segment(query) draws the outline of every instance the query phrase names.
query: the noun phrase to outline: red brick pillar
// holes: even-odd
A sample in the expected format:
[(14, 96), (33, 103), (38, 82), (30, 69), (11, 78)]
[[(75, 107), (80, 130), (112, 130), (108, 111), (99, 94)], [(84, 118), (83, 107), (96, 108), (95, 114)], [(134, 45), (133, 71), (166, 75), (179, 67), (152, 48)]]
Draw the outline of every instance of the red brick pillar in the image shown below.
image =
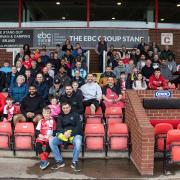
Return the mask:
[(133, 90), (128, 90), (127, 93), (127, 98), (125, 114), (126, 122), (130, 128), (131, 134), (132, 148), (131, 159), (141, 175), (153, 175), (154, 163), (154, 130), (150, 123), (142, 104), (141, 100), (137, 94), (137, 92)]

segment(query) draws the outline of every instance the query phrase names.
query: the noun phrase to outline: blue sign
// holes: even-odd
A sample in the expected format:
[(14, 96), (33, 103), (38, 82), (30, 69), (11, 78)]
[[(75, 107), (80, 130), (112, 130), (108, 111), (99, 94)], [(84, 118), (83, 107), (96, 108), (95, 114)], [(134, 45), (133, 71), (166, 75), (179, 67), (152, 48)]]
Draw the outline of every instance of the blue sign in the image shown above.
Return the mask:
[(160, 98), (166, 98), (171, 97), (171, 91), (165, 90), (166, 91), (161, 90), (163, 91), (155, 91), (155, 97)]

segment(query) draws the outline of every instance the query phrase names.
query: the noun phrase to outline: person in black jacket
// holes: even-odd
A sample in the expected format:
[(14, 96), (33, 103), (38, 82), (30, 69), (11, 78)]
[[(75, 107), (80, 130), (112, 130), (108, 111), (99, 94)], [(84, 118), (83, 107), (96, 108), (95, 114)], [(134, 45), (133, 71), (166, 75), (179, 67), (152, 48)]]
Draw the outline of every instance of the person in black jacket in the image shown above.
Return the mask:
[(56, 137), (51, 138), (49, 142), (51, 150), (53, 152), (56, 163), (55, 165), (50, 168), (53, 169), (57, 169), (61, 168), (65, 166), (65, 164), (61, 155), (61, 153), (58, 146), (67, 143), (71, 143), (74, 145), (73, 154), (73, 158), (71, 166), (72, 169), (76, 171), (80, 171), (80, 169), (78, 167), (78, 160), (82, 144), (82, 126), (80, 121), (80, 117), (76, 112), (72, 112), (71, 109), (71, 105), (68, 103), (62, 103), (62, 111), (58, 118), (57, 122), (56, 131)]
[(0, 93), (5, 87), (5, 75), (6, 77), (5, 73), (0, 71)]
[(22, 114), (17, 114), (19, 115), (14, 116), (14, 123), (18, 122), (19, 120), (32, 122), (36, 123), (43, 117), (40, 115), (42, 112), (42, 110), (45, 104), (43, 98), (41, 96), (37, 95), (37, 91), (36, 87), (31, 85), (29, 88), (29, 94), (25, 97), (23, 98), (21, 103), (20, 110)]
[(77, 113), (81, 115), (83, 114), (83, 109), (82, 96), (80, 94), (76, 93), (73, 91), (73, 87), (70, 85), (66, 85), (65, 88), (65, 94), (60, 98), (60, 102), (62, 103), (64, 102), (68, 102), (71, 106), (72, 111)]

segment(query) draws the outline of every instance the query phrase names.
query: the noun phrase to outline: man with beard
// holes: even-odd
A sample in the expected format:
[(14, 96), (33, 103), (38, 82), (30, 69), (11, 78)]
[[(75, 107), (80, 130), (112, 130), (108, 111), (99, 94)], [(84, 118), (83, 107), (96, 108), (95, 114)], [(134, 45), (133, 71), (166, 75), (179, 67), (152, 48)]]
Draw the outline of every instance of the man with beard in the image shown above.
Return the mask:
[(78, 113), (80, 115), (84, 114), (83, 113), (83, 107), (82, 98), (79, 94), (74, 92), (72, 86), (70, 85), (66, 85), (65, 88), (65, 93), (60, 99), (60, 101), (61, 103), (68, 102), (71, 106), (72, 111)]
[(42, 97), (38, 95), (37, 96), (37, 91), (36, 87), (31, 85), (29, 88), (29, 94), (25, 97), (22, 100), (20, 109), (22, 114), (17, 114), (19, 115), (14, 116), (14, 124), (15, 124), (20, 121), (25, 121), (37, 123), (41, 118), (42, 116), (41, 117), (42, 110), (44, 106), (44, 101)]

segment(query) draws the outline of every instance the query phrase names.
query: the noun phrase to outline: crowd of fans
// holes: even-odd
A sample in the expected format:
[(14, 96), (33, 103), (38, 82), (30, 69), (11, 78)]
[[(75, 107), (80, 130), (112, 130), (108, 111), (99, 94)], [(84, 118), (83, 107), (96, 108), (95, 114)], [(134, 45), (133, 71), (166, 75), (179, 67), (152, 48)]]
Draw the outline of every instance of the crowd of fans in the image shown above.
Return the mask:
[[(81, 123), (83, 122), (85, 109), (89, 105), (93, 115), (99, 106), (101, 106), (104, 114), (106, 108), (111, 107), (119, 107), (124, 108), (125, 93), (126, 89), (144, 90), (148, 89), (160, 90), (177, 88), (179, 81), (179, 74), (175, 59), (175, 55), (166, 45), (162, 51), (154, 42), (152, 45), (145, 44), (143, 37), (140, 44), (135, 48), (131, 50), (127, 50), (125, 46), (122, 46), (121, 50), (115, 50), (112, 44), (107, 53), (108, 60), (105, 72), (103, 72), (98, 80), (95, 75), (87, 72), (87, 62), (85, 54), (86, 50), (82, 49), (78, 42), (74, 48), (68, 39), (61, 48), (57, 43), (55, 51), (49, 51), (44, 44), (40, 50), (32, 51), (27, 43), (17, 55), (14, 60), (14, 66), (10, 66), (9, 62), (5, 61), (3, 65), (0, 69), (0, 91), (9, 93), (6, 99), (6, 104), (1, 103), (2, 108), (2, 113), (1, 120), (5, 122), (11, 122), (13, 127), (19, 122), (33, 122), (36, 126), (36, 149), (41, 159), (40, 168), (45, 169), (49, 164), (47, 159), (52, 149), (56, 162), (52, 169), (57, 169), (66, 166), (57, 145), (63, 144), (74, 143), (74, 148), (73, 159), (71, 168), (78, 170), (78, 160), (82, 139), (82, 128)], [(102, 52), (107, 49), (107, 44), (102, 37), (96, 48), (99, 58), (100, 71), (102, 71)], [(45, 152), (41, 149), (44, 143), (46, 147)], [(3, 99), (0, 93), (0, 99)]]

